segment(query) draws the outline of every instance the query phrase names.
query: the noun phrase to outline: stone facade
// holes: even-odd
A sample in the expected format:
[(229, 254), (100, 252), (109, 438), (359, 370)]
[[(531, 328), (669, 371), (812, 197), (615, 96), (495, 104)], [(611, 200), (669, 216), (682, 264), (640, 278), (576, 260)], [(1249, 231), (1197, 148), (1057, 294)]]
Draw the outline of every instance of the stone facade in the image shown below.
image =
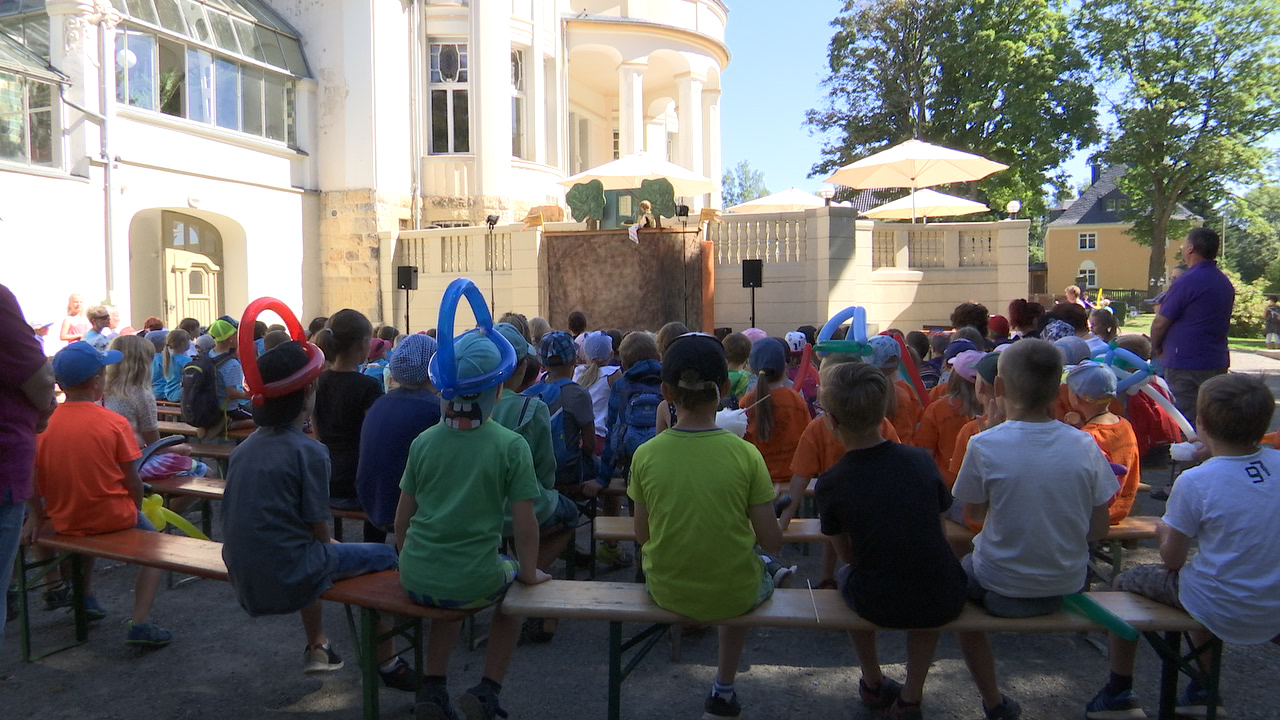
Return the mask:
[(395, 233), (410, 216), (409, 197), (384, 194), (372, 189), (323, 192), (320, 233), (321, 314), (328, 315), (344, 308), (352, 308), (364, 313), (375, 324), (391, 320), (382, 316), (383, 305), (380, 284), (380, 261), (384, 242), (380, 233)]

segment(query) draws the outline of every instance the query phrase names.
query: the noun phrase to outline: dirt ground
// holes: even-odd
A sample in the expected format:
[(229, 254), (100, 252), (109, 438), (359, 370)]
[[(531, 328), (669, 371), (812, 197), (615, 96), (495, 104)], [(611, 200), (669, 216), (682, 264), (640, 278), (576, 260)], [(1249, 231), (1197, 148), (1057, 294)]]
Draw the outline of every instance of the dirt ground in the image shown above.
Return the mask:
[[(154, 620), (175, 633), (174, 643), (166, 649), (135, 656), (123, 645), (136, 570), (120, 564), (101, 563), (97, 572), (98, 597), (110, 616), (92, 628), (88, 643), (29, 665), (20, 661), (16, 623), (7, 624), (0, 653), (0, 718), (54, 720), (268, 718), (301, 717), (343, 720), (361, 718), (360, 678), (341, 605), (325, 604), (326, 628), (348, 667), (322, 678), (301, 674), (302, 631), (297, 617), (250, 618), (239, 608), (228, 584), (203, 579), (161, 592), (155, 604)], [(871, 718), (857, 703), (857, 665), (846, 636), (836, 631), (760, 630), (751, 634), (736, 687), (750, 718)], [(518, 648), (501, 698), (513, 718), (604, 718), (606, 706), (607, 624), (598, 622), (564, 621), (552, 643)], [(1027, 719), (1083, 717), (1083, 705), (1107, 679), (1107, 660), (1097, 647), (1079, 635), (993, 635), (1004, 692), (1020, 701)], [(682, 661), (672, 663), (663, 640), (623, 685), (623, 716), (629, 720), (699, 717), (714, 674), (715, 633), (684, 639)], [(1280, 718), (1280, 647), (1226, 647), (1222, 683), (1230, 716), (1242, 720)], [(982, 718), (980, 703), (952, 636), (944, 635), (927, 682), (925, 712), (932, 720)], [(64, 611), (36, 611), (33, 629), (36, 646), (47, 647), (73, 638), (73, 619)], [(1155, 717), (1159, 663), (1145, 644), (1140, 655), (1135, 687), (1149, 715)], [(455, 697), (479, 679), (484, 654), (459, 647), (454, 656), (449, 685)], [(881, 658), (888, 674), (901, 680), (904, 673), (905, 634), (888, 632), (881, 635)], [(819, 580), (819, 552), (805, 558), (797, 545), (787, 547), (783, 559), (801, 566), (796, 585)], [(410, 718), (411, 695), (382, 690), (383, 718)], [(1152, 542), (1126, 554), (1126, 565), (1156, 560)], [(1163, 503), (1141, 496), (1135, 514), (1162, 515)], [(631, 570), (603, 574), (607, 579), (631, 580)], [(359, 536), (356, 523), (347, 523), (348, 537)], [(1163, 472), (1146, 474), (1146, 482), (1158, 482)], [(1280, 392), (1280, 377), (1267, 379)]]

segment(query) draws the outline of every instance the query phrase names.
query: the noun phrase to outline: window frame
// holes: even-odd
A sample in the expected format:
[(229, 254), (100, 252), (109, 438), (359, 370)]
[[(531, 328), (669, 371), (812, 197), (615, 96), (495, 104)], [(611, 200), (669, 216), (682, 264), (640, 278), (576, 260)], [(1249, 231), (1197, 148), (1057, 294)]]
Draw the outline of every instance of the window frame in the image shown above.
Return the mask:
[(532, 160), (529, 138), (528, 66), (529, 48), (514, 46), (510, 50), (511, 62), (511, 82), (512, 130), (512, 157), (521, 160)]
[[(429, 37), (427, 41), (428, 66), (427, 71), (426, 145), (429, 155), (452, 155), (471, 154), (471, 75), (469, 42), (464, 38)], [(453, 46), (458, 54), (457, 74), (451, 80), (443, 74), (440, 60), (445, 46)], [(437, 149), (436, 138), (436, 93), (443, 93), (445, 105), (443, 117), (445, 121), (444, 149)], [(465, 113), (465, 138), (459, 136), (459, 110)], [(460, 108), (459, 99), (466, 104)]]
[[(12, 76), (18, 86), (21, 97), (17, 111), (0, 114), (0, 118), (16, 117), (22, 120), (22, 158), (0, 157), (0, 163), (16, 167), (52, 170), (62, 170), (61, 145), (60, 94), (53, 87), (56, 83), (9, 70), (0, 70), (0, 75)], [(48, 137), (48, 162), (38, 162), (33, 157), (33, 142), (36, 131), (34, 119), (38, 114), (47, 117)], [(33, 84), (47, 86), (48, 103), (37, 108), (32, 107)]]
[(1097, 250), (1097, 232), (1086, 232), (1082, 231), (1078, 233), (1078, 250), (1087, 252)]

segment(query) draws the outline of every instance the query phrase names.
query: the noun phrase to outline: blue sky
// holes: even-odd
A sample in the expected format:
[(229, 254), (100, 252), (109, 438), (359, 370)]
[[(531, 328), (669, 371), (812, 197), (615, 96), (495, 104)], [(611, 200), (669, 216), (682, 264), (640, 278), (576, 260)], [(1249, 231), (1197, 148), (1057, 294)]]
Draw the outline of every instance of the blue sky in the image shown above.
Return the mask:
[[(747, 159), (753, 168), (764, 172), (766, 186), (774, 193), (794, 186), (814, 193), (821, 185), (821, 178), (807, 179), (809, 170), (818, 159), (821, 141), (803, 125), (806, 110), (821, 106), (824, 96), (820, 83), (826, 74), (827, 46), (833, 31), (829, 24), (843, 4), (840, 0), (792, 0), (784, 4), (774, 0), (732, 0), (726, 39), (732, 54), (731, 64), (722, 77), (722, 157), (725, 168)], [(1066, 164), (1074, 185), (1088, 180), (1088, 168), (1084, 152)]]

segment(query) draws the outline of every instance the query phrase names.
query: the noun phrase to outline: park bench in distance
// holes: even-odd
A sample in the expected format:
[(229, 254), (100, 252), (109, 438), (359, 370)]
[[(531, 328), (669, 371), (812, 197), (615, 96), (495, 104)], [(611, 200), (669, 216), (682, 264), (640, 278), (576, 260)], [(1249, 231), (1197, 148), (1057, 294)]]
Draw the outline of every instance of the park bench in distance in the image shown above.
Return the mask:
[[(83, 556), (95, 557), (223, 581), (228, 579), (220, 543), (181, 536), (135, 529), (89, 536), (48, 535), (37, 541), (40, 545), (70, 556), (73, 569), (72, 580), (76, 641), (32, 657), (26, 571), (45, 564), (24, 564), (19, 558), (20, 634), (23, 660), (29, 662), (83, 643), (87, 640), (88, 622), (84, 604)], [(438, 609), (418, 605), (409, 600), (399, 580), (398, 571), (389, 570), (339, 581), (320, 598), (343, 604), (356, 649), (362, 679), (363, 713), (364, 720), (377, 720), (380, 716), (378, 691), (381, 684), (376, 653), (378, 643), (390, 636), (401, 636), (410, 642), (414, 655), (414, 671), (421, 676), (423, 669), (423, 619), (462, 620), (476, 612)], [(396, 623), (387, 634), (378, 634), (377, 627), (383, 613), (396, 618)], [(352, 610), (353, 606), (361, 609), (358, 627)], [(61, 555), (47, 564), (60, 563)]]
[[(517, 616), (604, 621), (609, 623), (607, 719), (621, 720), (621, 683), (669, 629), (696, 622), (662, 609), (649, 597), (643, 584), (553, 580), (533, 586), (513, 585), (503, 602), (504, 611)], [(1206, 648), (1195, 648), (1185, 657), (1180, 650), (1181, 633), (1204, 628), (1186, 613), (1127, 592), (1087, 593), (1088, 597), (1142, 633), (1162, 659), (1160, 717), (1174, 719), (1178, 672), (1194, 677), (1217, 697), (1222, 645), (1216, 638), (1208, 645), (1212, 660), (1207, 671), (1201, 671), (1192, 659)], [(881, 630), (850, 610), (837, 590), (777, 589), (769, 600), (747, 614), (715, 623), (726, 626), (842, 630)], [(956, 621), (935, 630), (954, 631), (1045, 633), (1106, 631), (1103, 626), (1090, 619), (1063, 611), (1033, 618), (1006, 619), (993, 616), (970, 604)], [(644, 623), (650, 626), (629, 640), (623, 640), (622, 623)], [(637, 654), (623, 667), (623, 653), (638, 646)]]

